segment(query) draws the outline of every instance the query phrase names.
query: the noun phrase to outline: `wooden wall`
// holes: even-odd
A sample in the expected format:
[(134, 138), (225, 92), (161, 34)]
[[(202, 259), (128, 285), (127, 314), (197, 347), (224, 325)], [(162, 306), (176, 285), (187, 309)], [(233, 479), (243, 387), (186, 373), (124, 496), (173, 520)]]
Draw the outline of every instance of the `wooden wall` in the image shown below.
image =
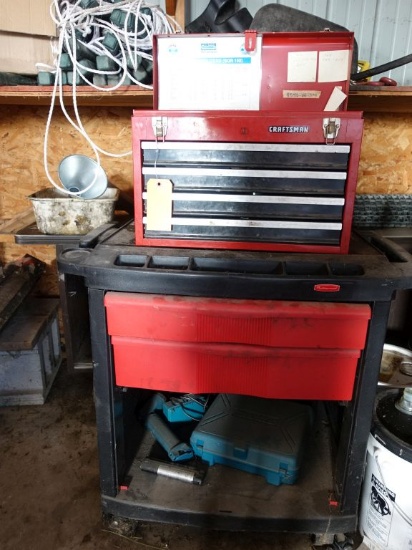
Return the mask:
[(412, 194), (412, 114), (364, 114), (365, 123), (358, 177), (357, 193), (362, 194)]
[[(43, 159), (44, 138), (49, 111), (49, 107), (18, 106), (0, 106), (0, 220), (12, 218), (17, 214), (31, 208), (30, 194), (52, 185), (47, 179)], [(131, 129), (130, 120), (132, 113), (132, 108), (94, 108), (79, 107), (81, 120), (88, 134), (96, 145), (111, 153), (131, 152)], [(68, 122), (58, 107), (53, 114), (50, 126), (48, 154), (48, 165), (50, 174), (55, 182), (59, 182), (57, 171), (59, 163), (65, 156), (73, 154), (83, 154), (94, 158), (94, 153), (85, 139)], [(16, 245), (11, 238), (3, 243), (0, 235), (0, 262), (5, 263), (11, 261), (27, 253), (47, 263), (46, 275), (41, 280), (38, 291), (50, 295), (58, 293), (55, 259), (55, 247), (51, 245)], [(101, 155), (101, 163), (112, 183), (132, 196), (132, 157), (129, 153), (126, 157), (118, 158)], [(73, 111), (69, 109), (69, 114), (73, 117)]]
[[(2, 105), (0, 109), (0, 219), (8, 219), (31, 207), (29, 195), (45, 187), (51, 186), (45, 174), (43, 159), (44, 136), (49, 107)], [(412, 193), (412, 115), (366, 114), (358, 183), (358, 193), (401, 193)], [(79, 107), (82, 122), (92, 140), (100, 147), (112, 153), (131, 152), (131, 108)], [(57, 170), (59, 163), (65, 156), (78, 153), (93, 157), (93, 152), (83, 137), (68, 123), (60, 109), (56, 108), (51, 120), (48, 153), (48, 163), (51, 176), (58, 182)], [(58, 294), (55, 258), (55, 249), (53, 245), (16, 245), (11, 238), (4, 242), (0, 240), (0, 261), (6, 263), (26, 253), (30, 254), (47, 263), (47, 271), (40, 284), (39, 292), (46, 294)], [(102, 155), (101, 163), (112, 183), (132, 196), (132, 158), (130, 154), (119, 159)]]

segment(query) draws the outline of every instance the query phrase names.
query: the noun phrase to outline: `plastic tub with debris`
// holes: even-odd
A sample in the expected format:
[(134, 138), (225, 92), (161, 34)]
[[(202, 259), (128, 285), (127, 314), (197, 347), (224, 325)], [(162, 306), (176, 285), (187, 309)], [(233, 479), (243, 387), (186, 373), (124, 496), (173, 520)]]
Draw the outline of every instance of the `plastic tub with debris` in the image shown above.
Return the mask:
[(97, 227), (113, 220), (115, 208), (115, 204), (119, 196), (119, 190), (115, 188), (107, 188), (103, 195), (95, 199), (85, 199), (74, 197), (56, 189), (52, 188), (48, 188), (39, 191), (29, 196), (32, 203), (37, 226), (40, 232), (47, 234), (68, 235), (85, 234)]

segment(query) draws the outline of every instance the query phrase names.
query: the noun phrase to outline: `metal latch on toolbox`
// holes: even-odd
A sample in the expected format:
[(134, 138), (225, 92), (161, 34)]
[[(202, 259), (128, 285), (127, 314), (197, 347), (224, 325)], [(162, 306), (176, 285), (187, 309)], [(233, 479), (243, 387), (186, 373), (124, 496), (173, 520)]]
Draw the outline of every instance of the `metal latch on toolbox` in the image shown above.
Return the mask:
[(167, 117), (163, 117), (159, 116), (161, 117), (152, 117), (152, 126), (153, 130), (156, 140), (160, 139), (164, 140), (167, 132)]
[(247, 52), (251, 52), (255, 51), (257, 42), (257, 31), (255, 30), (246, 30), (245, 33), (245, 49)]
[(341, 118), (323, 118), (323, 127), (325, 140), (326, 144), (334, 144), (339, 132), (340, 127), (341, 123)]

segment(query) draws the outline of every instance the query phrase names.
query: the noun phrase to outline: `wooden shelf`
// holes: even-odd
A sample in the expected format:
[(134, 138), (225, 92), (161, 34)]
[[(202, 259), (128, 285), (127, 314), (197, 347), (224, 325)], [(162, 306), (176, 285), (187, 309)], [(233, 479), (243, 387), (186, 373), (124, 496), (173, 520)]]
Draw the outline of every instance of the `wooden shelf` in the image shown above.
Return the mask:
[(350, 89), (348, 110), (358, 110), (373, 113), (412, 113), (412, 87), (371, 86), (359, 85)]
[[(352, 111), (361, 111), (373, 113), (412, 113), (412, 87), (401, 87), (353, 85), (349, 95), (348, 109)], [(113, 92), (101, 92), (88, 86), (77, 86), (77, 102), (80, 106), (127, 107), (138, 109), (152, 108), (153, 102), (153, 92), (135, 85), (122, 87)], [(0, 105), (50, 106), (52, 86), (0, 86)], [(166, 12), (174, 17), (183, 30), (185, 25), (185, 0), (166, 0)], [(73, 105), (73, 98), (70, 85), (63, 88), (65, 105)]]
[[(85, 106), (120, 106), (138, 108), (152, 108), (153, 100), (153, 94), (151, 90), (143, 89), (136, 85), (121, 87), (113, 92), (100, 92), (87, 86), (78, 86), (76, 96), (78, 105)], [(7, 105), (24, 105), (39, 106), (50, 105), (52, 90), (52, 86), (2, 86), (0, 89), (0, 104)], [(63, 96), (65, 105), (73, 105), (73, 96), (71, 92), (71, 86), (63, 86)], [(58, 97), (55, 102), (58, 104)]]
[[(137, 108), (152, 108), (153, 102), (153, 92), (135, 85), (121, 87), (113, 92), (101, 92), (88, 86), (78, 86), (76, 95), (77, 103), (82, 106), (119, 106)], [(0, 105), (15, 105), (46, 106), (50, 105), (53, 86), (34, 86), (0, 86)], [(166, 0), (166, 13), (174, 18), (174, 19), (179, 26), (173, 24), (174, 28), (178, 32), (185, 27), (185, 0)], [(63, 92), (65, 105), (73, 105), (73, 97), (71, 91), (71, 86), (65, 86)]]
[(8, 242), (13, 243), (15, 242), (15, 233), (22, 228), (36, 221), (34, 215), (32, 207), (26, 210), (16, 214), (13, 218), (5, 219), (0, 219), (0, 243)]
[[(412, 113), (412, 87), (387, 87), (357, 86), (350, 90), (348, 109), (352, 111), (361, 111), (375, 113)], [(82, 106), (118, 106), (136, 108), (152, 108), (153, 98), (153, 91), (134, 86), (124, 86), (113, 92), (99, 92), (87, 86), (77, 86), (77, 103)], [(46, 86), (1, 86), (0, 91), (0, 105), (20, 105), (43, 106), (50, 105), (52, 87)], [(64, 93), (65, 105), (72, 105), (73, 99), (70, 86), (64, 86)]]

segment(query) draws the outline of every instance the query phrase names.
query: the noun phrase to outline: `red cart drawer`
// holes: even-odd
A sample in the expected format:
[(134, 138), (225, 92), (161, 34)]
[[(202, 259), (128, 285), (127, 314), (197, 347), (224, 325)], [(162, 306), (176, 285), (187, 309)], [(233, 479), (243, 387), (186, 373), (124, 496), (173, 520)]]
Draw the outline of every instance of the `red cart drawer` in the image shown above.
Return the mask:
[(353, 385), (360, 351), (297, 349), (274, 348), (233, 344), (193, 343), (170, 342), (118, 337), (112, 336), (114, 354), (116, 385), (185, 393), (234, 393), (268, 398), (291, 399), (348, 400), (352, 399)]
[(180, 392), (203, 393), (236, 393), (276, 398), (351, 400), (358, 358), (364, 345), (371, 312), (369, 306), (362, 304), (221, 299), (108, 292), (105, 297), (108, 329), (113, 347), (115, 376), (117, 385)]
[(225, 299), (108, 292), (105, 297), (105, 301), (109, 334), (118, 336), (181, 342), (214, 342), (248, 344), (276, 347), (311, 348), (363, 349), (370, 313), (369, 305), (359, 304)]

